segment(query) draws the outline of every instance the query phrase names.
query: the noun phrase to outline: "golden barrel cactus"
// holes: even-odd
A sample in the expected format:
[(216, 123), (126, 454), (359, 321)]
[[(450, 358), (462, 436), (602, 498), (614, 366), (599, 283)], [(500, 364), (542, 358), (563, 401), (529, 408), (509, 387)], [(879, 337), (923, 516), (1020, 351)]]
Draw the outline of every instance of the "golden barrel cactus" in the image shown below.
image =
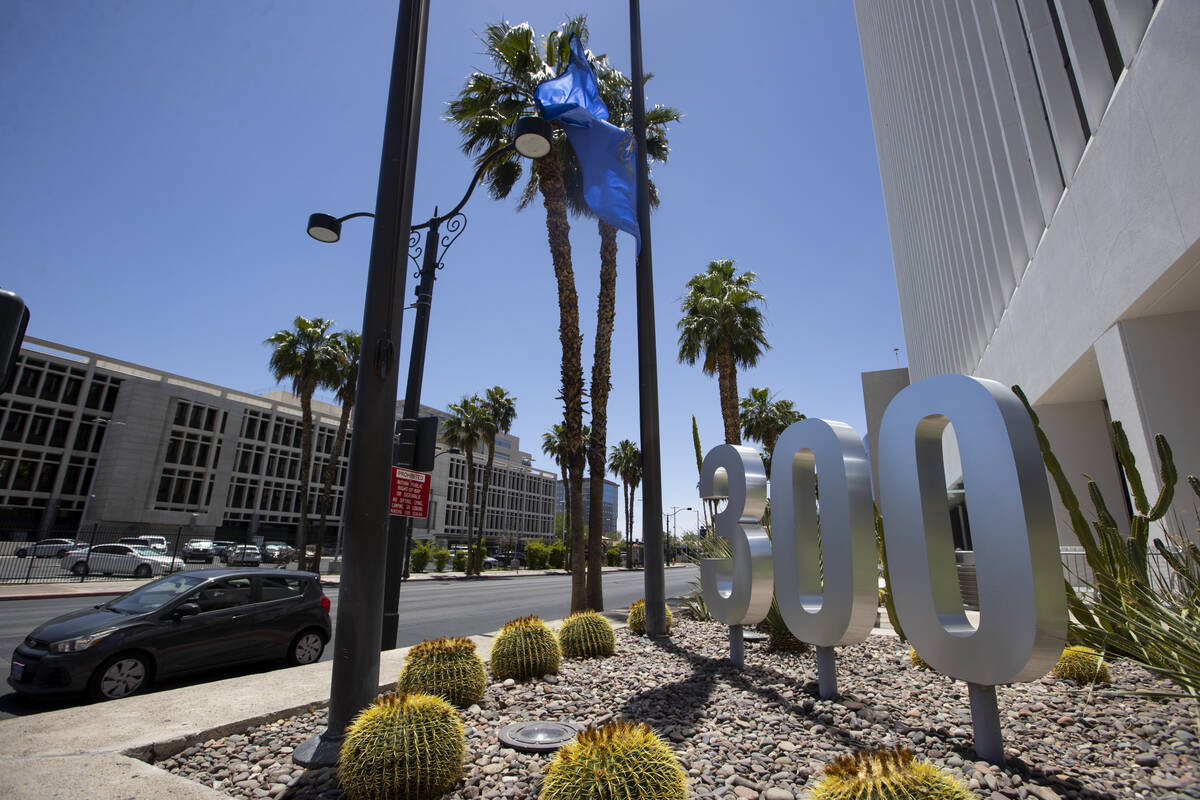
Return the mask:
[(909, 800), (913, 798), (924, 800), (971, 800), (974, 796), (963, 783), (925, 761), (916, 759), (908, 748), (892, 748), (858, 752), (851, 756), (839, 756), (826, 768), (822, 777), (811, 793), (811, 800)]
[(351, 800), (389, 800), (393, 798), (411, 800), (439, 797), (451, 789), (460, 779), (465, 753), (464, 726), (456, 711), (443, 698), (422, 694), (387, 694), (376, 698), (372, 705), (361, 711), (347, 728), (340, 754), (339, 773), (343, 794)]
[(558, 672), (561, 655), (557, 639), (540, 618), (531, 616), (512, 620), (505, 624), (498, 635), (492, 648), (490, 660), (493, 676), (499, 680), (509, 679), (522, 680)]
[(476, 645), (467, 638), (455, 637), (421, 642), (410, 649), (398, 679), (397, 690), (406, 693), (422, 693), (440, 696), (455, 706), (464, 707), (480, 701), (483, 697), (487, 679), (484, 663), (476, 651)]
[(600, 657), (612, 655), (615, 648), (615, 633), (610, 623), (599, 613), (592, 611), (574, 613), (565, 619), (558, 632), (558, 640), (563, 657)]
[[(627, 621), (629, 627), (632, 632), (638, 635), (645, 635), (646, 631), (645, 612), (645, 602), (643, 598), (630, 605)], [(669, 607), (664, 606), (666, 627), (666, 632), (669, 633), (673, 623), (673, 616)]]
[(667, 743), (649, 727), (641, 723), (617, 722), (598, 728), (588, 728), (578, 734), (575, 740), (560, 748), (546, 769), (539, 800), (600, 800), (604, 798), (636, 798), (640, 800), (684, 800), (689, 793), (684, 771)]
[(1064, 650), (1052, 672), (1054, 677), (1073, 680), (1080, 684), (1099, 683), (1108, 683), (1112, 680), (1109, 667), (1101, 658), (1098, 652), (1090, 648), (1082, 646), (1070, 646)]

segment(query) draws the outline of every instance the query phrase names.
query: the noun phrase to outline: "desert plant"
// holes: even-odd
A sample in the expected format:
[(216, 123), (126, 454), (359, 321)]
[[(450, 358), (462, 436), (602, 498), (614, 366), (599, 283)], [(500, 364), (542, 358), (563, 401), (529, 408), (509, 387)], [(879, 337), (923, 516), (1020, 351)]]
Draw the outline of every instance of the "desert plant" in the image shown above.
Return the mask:
[[(1077, 593), (1069, 579), (1064, 581), (1072, 620), (1068, 640), (1071, 645), (1087, 645), (1097, 650), (1125, 657), (1177, 683), (1191, 698), (1200, 698), (1200, 550), (1194, 542), (1165, 530), (1163, 537), (1153, 542), (1163, 567), (1150, 570), (1149, 523), (1163, 519), (1172, 502), (1178, 477), (1170, 446), (1160, 433), (1154, 438), (1160, 465), (1160, 492), (1153, 505), (1148, 501), (1141, 476), (1120, 421), (1112, 421), (1116, 452), (1126, 480), (1134, 508), (1128, 538), (1121, 533), (1096, 483), (1088, 477), (1088, 490), (1097, 518), (1089, 525), (1035, 413), (1019, 386), (1012, 387), (1031, 416), (1044, 462), (1053, 479), (1092, 574), (1091, 578), (1075, 577), (1091, 591)], [(1189, 475), (1186, 481), (1200, 498), (1200, 480)]]
[(804, 652), (809, 649), (809, 645), (795, 637), (787, 627), (780, 610), (776, 599), (773, 594), (772, 603), (767, 615), (757, 628), (768, 634), (767, 650), (774, 652), (786, 652), (797, 653)]
[(473, 642), (467, 638), (455, 637), (421, 642), (410, 649), (398, 679), (397, 690), (409, 693), (422, 693), (440, 696), (455, 706), (464, 707), (482, 700), (486, 684), (486, 670)]
[(811, 793), (811, 800), (897, 800), (912, 798), (927, 800), (970, 800), (974, 796), (963, 783), (925, 761), (916, 759), (908, 748), (891, 748), (856, 752), (850, 756), (840, 756), (827, 766), (822, 777)]
[(416, 573), (420, 573), (424, 572), (432, 556), (429, 546), (425, 543), (421, 543), (413, 548), (410, 553), (410, 571)]
[(558, 640), (563, 657), (582, 657), (586, 658), (612, 655), (615, 648), (615, 633), (610, 623), (598, 613), (591, 611), (573, 613), (565, 619), (558, 632)]
[[(630, 606), (627, 621), (629, 627), (632, 632), (638, 635), (645, 635), (646, 630), (645, 611), (645, 603), (644, 599), (639, 599)], [(673, 616), (670, 608), (664, 605), (666, 633), (668, 633), (673, 625)]]
[(666, 742), (645, 724), (629, 722), (614, 722), (599, 728), (589, 728), (580, 732), (576, 738), (558, 751), (546, 769), (539, 800), (589, 800), (593, 798), (637, 798), (641, 800), (684, 800), (688, 795), (686, 776), (676, 757)]
[(689, 581), (690, 592), (680, 599), (687, 614), (693, 619), (700, 621), (713, 621), (714, 619), (703, 596), (699, 583), (695, 581)]
[(873, 505), (874, 517), (874, 530), (879, 566), (885, 585), (880, 591), (880, 601), (884, 606), (890, 624), (900, 641), (906, 641), (906, 637), (901, 627), (898, 614), (895, 609), (893, 597), (890, 591), (890, 577), (884, 535), (884, 524), (877, 505)]
[(1072, 680), (1079, 684), (1102, 683), (1109, 683), (1111, 679), (1109, 668), (1098, 652), (1090, 648), (1082, 646), (1070, 646), (1064, 650), (1052, 672), (1056, 678)]
[(434, 798), (446, 793), (460, 778), (465, 752), (464, 726), (455, 710), (443, 698), (422, 694), (387, 694), (376, 698), (371, 705), (358, 714), (347, 729), (340, 753), (339, 773), (343, 794), (352, 800), (376, 800), (380, 798)]
[(493, 675), (499, 680), (510, 678), (522, 680), (558, 672), (561, 654), (557, 639), (541, 619), (535, 616), (530, 616), (512, 620), (504, 625), (496, 639), (492, 649), (490, 661)]
[(923, 669), (932, 670), (932, 667), (919, 655), (915, 649), (910, 647), (909, 652), (909, 662), (911, 666)]
[(439, 573), (444, 571), (451, 557), (450, 551), (443, 548), (434, 551), (433, 554), (435, 569)]

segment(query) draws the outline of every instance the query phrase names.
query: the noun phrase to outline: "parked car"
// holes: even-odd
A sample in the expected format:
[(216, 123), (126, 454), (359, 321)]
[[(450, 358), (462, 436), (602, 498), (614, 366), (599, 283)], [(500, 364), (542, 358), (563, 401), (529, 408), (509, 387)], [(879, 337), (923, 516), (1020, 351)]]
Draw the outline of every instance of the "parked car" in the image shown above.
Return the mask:
[(268, 543), (263, 547), (262, 556), (263, 563), (288, 564), (296, 551), (293, 548), (287, 545), (279, 543)]
[(147, 542), (150, 547), (161, 553), (166, 553), (168, 549), (167, 539), (163, 536), (155, 535), (141, 535), (140, 538)]
[(505, 567), (509, 569), (518, 569), (524, 566), (524, 557), (523, 553), (510, 551), (504, 551), (496, 554), (495, 558)]
[(254, 545), (236, 545), (226, 550), (223, 555), (224, 560), (226, 564), (231, 566), (235, 565), (260, 566), (262, 562), (262, 555), (258, 547)]
[(488, 556), (483, 559), (481, 563), (482, 569), (492, 569), (500, 567), (500, 563), (495, 557)]
[(250, 661), (285, 659), (294, 665), (317, 662), (331, 636), (330, 601), (323, 593), (317, 576), (296, 571), (203, 569), (157, 579), (106, 603), (59, 616), (34, 629), (13, 652), (8, 684), (18, 693), (31, 696), (86, 694), (93, 700), (117, 699), (143, 690), (157, 679)]
[(136, 537), (123, 537), (118, 539), (118, 543), (127, 545), (144, 547), (154, 549), (148, 539), (138, 536)]
[(206, 539), (192, 539), (185, 543), (182, 550), (182, 557), (184, 562), (197, 561), (209, 564), (213, 563), (215, 557), (214, 548), (214, 541)]
[(34, 544), (18, 548), (13, 554), (18, 558), (24, 558), (31, 555), (40, 558), (46, 557), (63, 558), (70, 550), (86, 545), (86, 543), (68, 539), (56, 538), (42, 540)]
[(147, 546), (116, 543), (96, 545), (89, 548), (69, 551), (60, 561), (60, 567), (80, 577), (92, 574), (115, 575), (130, 575), (140, 578), (146, 578), (179, 570), (182, 565), (178, 559), (163, 555)]
[(214, 540), (213, 545), (214, 557), (221, 558), (226, 550), (231, 547), (236, 546), (236, 542), (224, 540)]

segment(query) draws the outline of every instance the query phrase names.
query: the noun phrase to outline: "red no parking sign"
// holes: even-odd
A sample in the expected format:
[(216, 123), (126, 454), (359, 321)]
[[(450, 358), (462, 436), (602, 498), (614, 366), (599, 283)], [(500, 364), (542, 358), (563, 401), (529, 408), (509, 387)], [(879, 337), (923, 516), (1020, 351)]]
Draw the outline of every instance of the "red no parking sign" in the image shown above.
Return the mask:
[(425, 518), (428, 514), (431, 483), (431, 476), (425, 473), (408, 470), (398, 467), (393, 467), (391, 483), (389, 515)]

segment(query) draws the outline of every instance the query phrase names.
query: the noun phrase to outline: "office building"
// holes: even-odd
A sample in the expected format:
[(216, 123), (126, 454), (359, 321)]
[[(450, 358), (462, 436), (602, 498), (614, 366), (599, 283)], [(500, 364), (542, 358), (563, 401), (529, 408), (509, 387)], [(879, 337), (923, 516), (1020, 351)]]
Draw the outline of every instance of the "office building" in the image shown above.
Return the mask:
[[(605, 479), (602, 498), (603, 506), (602, 510), (603, 534), (611, 539), (620, 531), (623, 539), (624, 527), (618, 528), (617, 523), (618, 483)], [(586, 524), (590, 517), (590, 477), (584, 477), (583, 482), (583, 518)], [(562, 514), (566, 512), (566, 500), (563, 482), (559, 479), (556, 483), (556, 501), (555, 505), (556, 513)]]
[[(0, 396), (0, 536), (31, 538), (100, 526), (132, 532), (173, 532), (238, 540), (261, 538), (292, 543), (300, 518), (301, 413), (298, 399), (283, 390), (256, 396), (64, 345), (27, 337), (11, 391)], [(532, 468), (515, 435), (499, 435), (484, 536), (552, 539), (555, 474)], [(447, 545), (466, 541), (466, 455), (443, 448), (434, 463), (430, 516), (414, 523), (414, 535)], [(330, 458), (341, 408), (314, 400), (313, 456), (308, 511), (314, 531), (325, 465)], [(349, 435), (334, 477), (327, 541), (332, 544), (340, 524), (349, 450)], [(475, 455), (477, 486), (481, 486), (485, 449), (482, 444)], [(421, 415), (447, 416), (447, 412), (422, 406)]]
[[(1194, 142), (1200, 123), (1200, 3), (1191, 0), (982, 0), (978, 2), (855, 0), (909, 364), (907, 376), (876, 373), (863, 376), (869, 417), (905, 382), (953, 371), (1020, 385), (1030, 398), (1077, 493), (1086, 498), (1085, 472), (1095, 478), (1112, 509), (1125, 493), (1108, 423), (1121, 420), (1149, 492), (1158, 490), (1154, 434), (1168, 436), (1180, 475), (1200, 473), (1200, 427), (1195, 422), (1200, 379), (1200, 153)], [(1195, 527), (1187, 487), (1174, 506), (1185, 527)], [(1065, 513), (1053, 492), (1062, 544), (1073, 543)]]

